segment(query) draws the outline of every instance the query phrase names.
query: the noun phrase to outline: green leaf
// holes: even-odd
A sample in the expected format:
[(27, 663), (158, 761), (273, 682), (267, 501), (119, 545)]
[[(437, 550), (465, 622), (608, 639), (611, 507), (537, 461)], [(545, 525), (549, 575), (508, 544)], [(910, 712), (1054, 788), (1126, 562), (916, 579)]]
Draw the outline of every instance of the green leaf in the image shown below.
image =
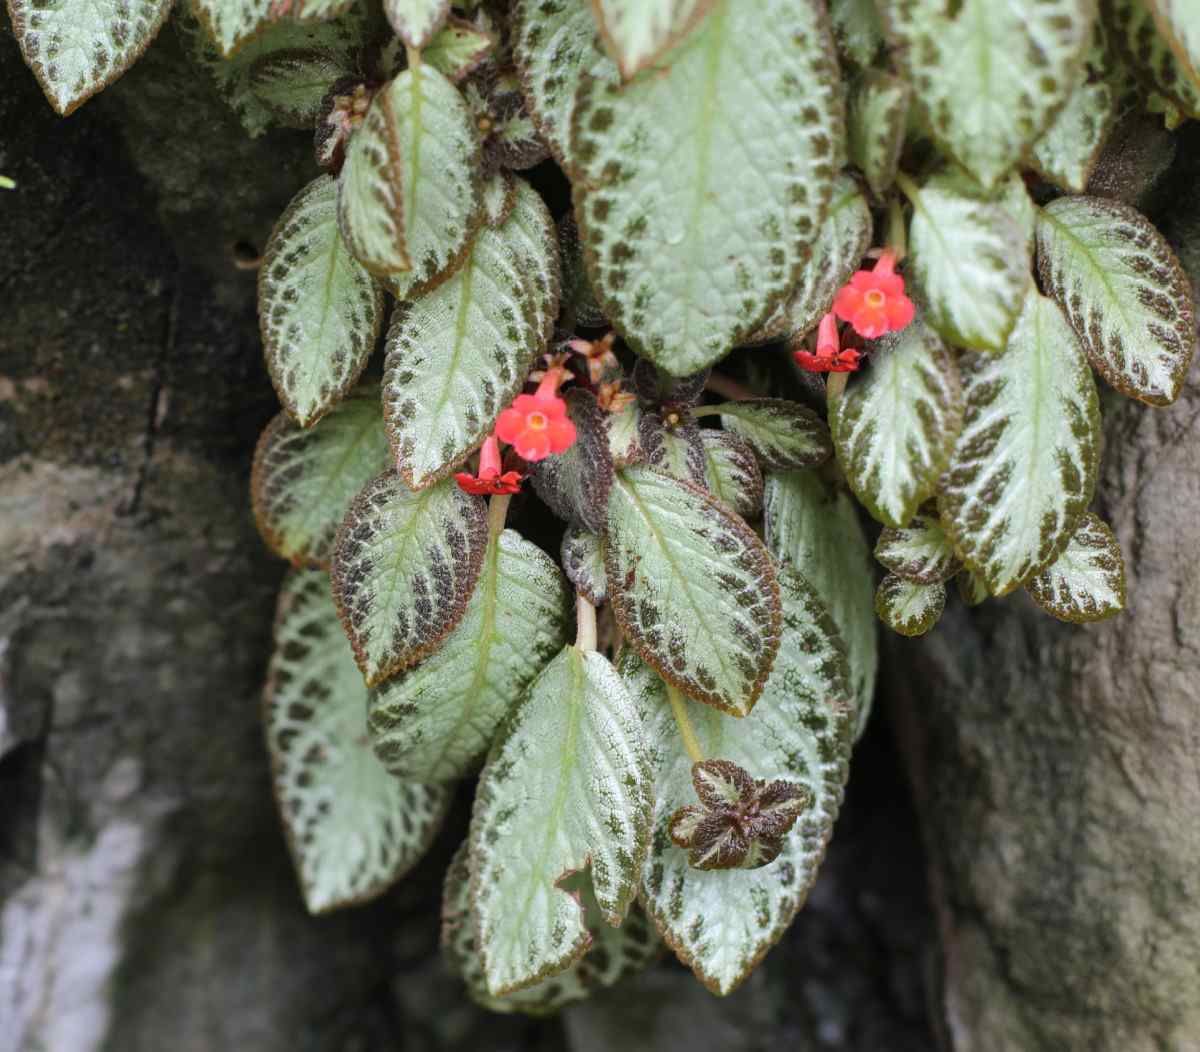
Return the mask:
[(494, 748), (479, 782), (471, 827), (471, 894), (487, 989), (493, 997), (525, 988), (565, 968), (585, 953), (592, 942), (579, 904), (561, 882), (589, 865), (600, 914), (609, 925), (619, 926), (631, 904), (647, 846), (651, 805), (649, 768), (636, 709), (620, 677), (602, 655), (567, 646), (535, 680), (503, 739)]
[(862, 171), (874, 195), (880, 198), (891, 185), (895, 177), (907, 129), (912, 90), (906, 80), (886, 72), (873, 70), (866, 73), (855, 82), (850, 93), (847, 118), (847, 148), (850, 162)]
[(337, 404), (355, 384), (375, 346), (383, 314), (383, 290), (346, 247), (337, 228), (337, 183), (321, 175), (295, 197), (272, 231), (259, 274), (259, 316), (267, 367), (281, 403), (302, 427), (311, 426)]
[(1129, 206), (1105, 198), (1063, 197), (1049, 203), (1039, 214), (1037, 229), (1039, 272), (1046, 289), (1063, 308), (1078, 335), (1093, 367), (1119, 392), (1155, 406), (1169, 405), (1178, 397), (1195, 349), (1196, 332), (1190, 283), (1168, 243), (1142, 215)]
[(767, 546), (780, 562), (796, 568), (811, 584), (831, 615), (846, 648), (855, 705), (856, 736), (864, 730), (873, 699), (877, 672), (877, 624), (873, 607), (874, 577), (870, 548), (859, 521), (857, 506), (848, 493), (822, 479), (815, 471), (772, 473), (765, 478), (764, 519)]
[(963, 397), (956, 360), (935, 333), (919, 319), (900, 331), (877, 340), (869, 369), (847, 387), (844, 394), (830, 404), (830, 421), (837, 458), (856, 497), (878, 521), (888, 526), (906, 526), (922, 503), (933, 493), (962, 426)]
[(755, 711), (742, 720), (731, 720), (706, 706), (686, 705), (704, 755), (738, 763), (758, 779), (783, 779), (801, 784), (813, 793), (814, 805), (797, 819), (777, 860), (762, 868), (749, 870), (698, 870), (688, 866), (687, 852), (673, 845), (667, 831), (675, 809), (693, 800), (692, 761), (683, 746), (663, 681), (629, 653), (620, 667), (640, 712), (655, 774), (654, 835), (643, 872), (641, 898), (664, 939), (712, 992), (726, 995), (744, 979), (786, 930), (811, 888), (838, 813), (848, 769), (852, 718), (845, 655), (826, 609), (806, 582), (789, 570), (780, 579), (783, 598), (783, 638), (777, 662)]
[(714, 0), (591, 0), (601, 34), (609, 51), (626, 80), (653, 64), (669, 50), (679, 44), (714, 6)]
[(517, 204), (518, 191), (522, 185), (511, 172), (501, 169), (493, 173), (484, 180), (482, 190), (484, 219), (489, 226), (499, 228), (507, 222)]
[(705, 408), (719, 413), (723, 427), (746, 441), (765, 468), (771, 470), (783, 470), (818, 466), (828, 460), (833, 450), (829, 430), (817, 414), (800, 404), (779, 399), (755, 398)]
[(875, 545), (875, 558), (894, 575), (917, 583), (932, 584), (946, 582), (961, 569), (961, 561), (954, 551), (932, 504), (925, 511), (916, 515), (908, 526), (903, 528), (887, 527), (881, 533)]
[(387, 338), (383, 401), (388, 434), (401, 477), (410, 488), (422, 489), (454, 472), (493, 430), (497, 416), (520, 392), (536, 357), (545, 349), (558, 308), (559, 269), (553, 221), (537, 193), (521, 181), (512, 213), (499, 229), (485, 224), (471, 243), (465, 262), (451, 277), (429, 292), (396, 308)]
[(971, 189), (969, 182), (955, 173), (932, 178), (919, 188), (911, 187), (914, 210), (910, 230), (911, 270), (926, 303), (925, 320), (951, 343), (978, 350), (999, 351), (1004, 348), (1032, 280), (1025, 233), (1002, 199)]
[(415, 493), (405, 487), (396, 470), (383, 473), (367, 485), (353, 502), (337, 534), (332, 561), (333, 595), (360, 668), (370, 687), (430, 654), (462, 620), (480, 574), (487, 541), (484, 505), (480, 498), (467, 495), (451, 480)]
[(969, 568), (965, 568), (956, 575), (955, 579), (959, 594), (964, 604), (970, 607), (978, 605), (990, 596), (986, 584), (979, 575)]
[(699, 426), (692, 420), (684, 419), (668, 429), (659, 413), (646, 412), (642, 414), (639, 443), (646, 464), (665, 474), (690, 482), (702, 488), (707, 488), (707, 467), (704, 447)]
[(407, 46), (418, 49), (423, 48), (433, 40), (449, 14), (450, 0), (383, 0), (384, 11), (392, 27)]
[(351, 74), (352, 70), (327, 52), (297, 49), (270, 53), (259, 57), (251, 67), (249, 78), (251, 90), (281, 125), (311, 130), (320, 111), (323, 100), (332, 85), (341, 78)]
[(1191, 0), (1145, 0), (1154, 15), (1156, 25), (1178, 60), (1182, 70), (1196, 88), (1200, 88), (1200, 16)]
[[(586, 78), (580, 87), (572, 129), (572, 159), (580, 171), (573, 187), (576, 213), (593, 283), (606, 315), (637, 351), (674, 376), (692, 374), (712, 363), (757, 330), (790, 291), (818, 233), (834, 185), (833, 146), (841, 131), (836, 69), (828, 27), (820, 6), (783, 0), (720, 0), (662, 70), (623, 85), (613, 78)], [(647, 208), (646, 186), (653, 186), (657, 207)], [(726, 178), (729, 171), (754, 172), (754, 178)]]
[(291, 12), (295, 19), (309, 21), (329, 20), (342, 15), (360, 6), (363, 0), (292, 0)]
[(8, 8), (14, 34), (26, 64), (30, 67), (50, 104), (60, 116), (68, 115), (93, 95), (114, 81), (139, 58), (167, 20), (173, 0), (124, 0), (120, 3), (91, 3), (78, 0), (9, 0)]
[(379, 406), (378, 388), (370, 386), (350, 396), (313, 428), (302, 429), (284, 413), (278, 414), (263, 432), (256, 447), (251, 482), (252, 505), (259, 530), (271, 550), (299, 566), (330, 566), (336, 532), (356, 494), (372, 479), (388, 467), (390, 459)]
[(529, 987), (498, 998), (488, 993), (482, 963), (477, 948), (469, 892), (469, 844), (463, 843), (453, 858), (446, 878), (443, 902), (441, 944), (450, 969), (465, 981), (471, 999), (490, 1011), (504, 1013), (520, 1012), (537, 1017), (551, 1015), (567, 1005), (586, 998), (597, 989), (609, 987), (624, 978), (644, 970), (662, 952), (662, 944), (644, 911), (634, 902), (620, 927), (614, 928), (604, 922), (591, 881), (585, 873), (571, 880), (576, 883), (586, 926), (592, 941), (586, 955), (563, 970)]
[(768, 551), (744, 521), (699, 487), (642, 466), (618, 471), (609, 502), (605, 555), (609, 594), (616, 620), (627, 640), (650, 665), (686, 694), (738, 717), (749, 713), (762, 690), (779, 644), (780, 609), (778, 587)]
[(271, 11), (273, 0), (191, 0), (192, 5), (208, 33), (224, 57), (230, 57), (276, 18)]
[(422, 52), (422, 60), (437, 69), (454, 82), (458, 82), (478, 67), (496, 47), (497, 37), (462, 18), (450, 16), (443, 27)]
[(362, 126), (351, 135), (339, 184), (339, 218), (345, 239), (356, 256), (373, 272), (391, 277), (389, 287), (399, 300), (417, 295), (443, 279), (462, 262), (482, 215), (479, 141), (468, 107), (453, 84), (437, 70), (423, 65), (400, 74), (376, 94)]
[(609, 70), (615, 74), (615, 66), (597, 47), (597, 26), (588, 0), (517, 0), (513, 10), (513, 56), (521, 75), (526, 98), (533, 121), (561, 167), (570, 174), (574, 174), (571, 140), (571, 129), (577, 91), (583, 74), (593, 70)]
[(607, 414), (607, 426), (610, 450), (615, 467), (619, 469), (644, 460), (645, 454), (641, 447), (642, 418), (644, 414), (635, 400), (627, 404), (618, 411)]
[(883, 28), (874, 0), (830, 0), (828, 5), (835, 36), (839, 49), (861, 67), (870, 67), (884, 40)]
[(445, 788), (395, 779), (378, 762), (366, 741), (364, 718), (366, 691), (330, 599), (328, 574), (318, 570), (292, 571), (281, 590), (275, 627), (275, 644), (264, 699), (264, 724), (279, 809), (307, 907), (314, 914), (365, 901), (384, 891), (420, 861), (440, 826), (452, 798)]
[(898, 634), (909, 637), (921, 636), (931, 630), (944, 612), (946, 592), (944, 583), (922, 583), (906, 579), (889, 573), (880, 584), (875, 596), (875, 609), (881, 621)]
[(1056, 303), (1031, 290), (1005, 353), (999, 356), (965, 355), (961, 361), (967, 398), (963, 430), (941, 485), (939, 507), (948, 534), (967, 565), (981, 574), (991, 595), (1003, 596), (1049, 565), (1064, 548), (1094, 493), (1100, 437), (1100, 421), (1095, 384), (1077, 339)]
[(882, 7), (899, 47), (896, 54), (936, 140), (987, 188), (995, 186), (1021, 159), (1026, 150), (1049, 125), (1070, 94), (1077, 69), (1090, 40), (1094, 8), (1083, 0), (1012, 0), (1002, 4), (991, 0), (883, 0)]
[(785, 300), (758, 331), (748, 338), (747, 343), (761, 343), (787, 337), (800, 338), (817, 326), (821, 317), (830, 310), (835, 295), (857, 269), (872, 240), (873, 220), (867, 199), (855, 180), (845, 174), (837, 176), (833, 198), (809, 258), (802, 266), (799, 281)]
[(1096, 622), (1114, 616), (1125, 608), (1126, 595), (1125, 566), (1120, 545), (1108, 525), (1094, 513), (1086, 512), (1067, 545), (1055, 561), (1042, 572), (1026, 582), (1026, 590), (1040, 607), (1060, 620), (1076, 623)]
[(508, 716), (536, 675), (565, 644), (569, 597), (559, 570), (546, 554), (510, 529), (490, 541), (479, 580), (461, 622), (426, 660), (377, 686), (370, 694), (367, 724), (377, 756), (394, 775), (435, 783), (469, 776), (489, 748), (503, 719)]
[(591, 392), (576, 387), (566, 393), (568, 416), (576, 424), (577, 440), (564, 453), (548, 457), (530, 466), (531, 482), (539, 497), (561, 518), (594, 531), (603, 530), (614, 471), (608, 439), (606, 415)]
[[(1153, 0), (1102, 0), (1105, 22), (1123, 56), (1133, 68), (1138, 78), (1148, 90), (1155, 91), (1177, 106), (1187, 117), (1200, 118), (1200, 82), (1193, 79), (1188, 68), (1172, 48), (1172, 38), (1164, 35), (1156, 25)], [(1172, 29), (1172, 24), (1164, 20), (1160, 24)], [(1193, 11), (1188, 17), (1196, 19)]]
[(607, 584), (604, 561), (604, 538), (602, 534), (585, 531), (575, 525), (565, 531), (561, 546), (561, 560), (564, 572), (577, 591), (594, 606), (600, 606), (607, 599)]
[(752, 519), (762, 512), (763, 476), (754, 452), (746, 441), (732, 432), (704, 429), (699, 432), (705, 457), (706, 473), (706, 487), (714, 497), (743, 518)]

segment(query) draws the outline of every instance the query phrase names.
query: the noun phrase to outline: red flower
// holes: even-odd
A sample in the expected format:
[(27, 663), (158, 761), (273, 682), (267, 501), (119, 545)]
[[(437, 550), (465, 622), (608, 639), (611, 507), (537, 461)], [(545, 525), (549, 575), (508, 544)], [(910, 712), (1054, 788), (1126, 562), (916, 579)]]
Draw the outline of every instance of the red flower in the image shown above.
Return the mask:
[(858, 334), (867, 339), (874, 339), (888, 332), (901, 330), (912, 321), (915, 311), (913, 303), (904, 293), (904, 279), (894, 272), (896, 257), (892, 249), (884, 249), (872, 271), (860, 270), (854, 273), (849, 283), (840, 289), (834, 300), (832, 309), (837, 318), (850, 324)]
[(478, 475), (472, 475), (467, 472), (460, 472), (455, 475), (456, 482), (464, 492), (476, 495), (492, 495), (513, 494), (519, 492), (523, 478), (522, 474), (516, 471), (501, 473), (501, 463), (498, 440), (493, 434), (485, 442), (481, 450)]
[(550, 369), (543, 378), (535, 394), (518, 396), (510, 407), (502, 412), (497, 420), (496, 434), (502, 441), (512, 444), (520, 456), (527, 461), (539, 461), (552, 454), (562, 453), (576, 441), (576, 427), (568, 417), (566, 403), (557, 393), (557, 388), (564, 375), (562, 369)]
[(806, 370), (817, 372), (848, 372), (857, 370), (860, 363), (861, 355), (859, 351), (851, 349), (840, 350), (837, 323), (833, 313), (827, 313), (822, 317), (818, 330), (817, 349), (815, 354), (803, 350), (795, 352), (794, 356), (798, 364)]

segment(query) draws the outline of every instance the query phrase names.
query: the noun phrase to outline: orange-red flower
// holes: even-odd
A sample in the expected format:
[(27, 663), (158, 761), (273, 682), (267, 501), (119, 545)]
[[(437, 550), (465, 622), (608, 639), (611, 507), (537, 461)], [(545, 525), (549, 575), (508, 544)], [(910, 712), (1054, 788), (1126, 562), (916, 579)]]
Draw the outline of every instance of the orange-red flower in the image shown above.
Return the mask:
[(912, 321), (915, 311), (913, 303), (904, 293), (904, 279), (894, 271), (896, 256), (893, 250), (885, 248), (871, 271), (861, 270), (855, 272), (848, 283), (840, 289), (834, 300), (832, 309), (837, 318), (850, 324), (859, 335), (868, 339), (874, 339), (888, 332), (901, 330)]
[(481, 450), (478, 474), (474, 476), (467, 472), (460, 472), (455, 475), (456, 482), (461, 489), (468, 493), (476, 495), (494, 495), (513, 494), (519, 492), (523, 478), (522, 474), (516, 471), (512, 471), (501, 473), (501, 461), (497, 437), (493, 433), (485, 442)]
[(815, 354), (802, 350), (795, 352), (795, 359), (802, 368), (816, 372), (848, 372), (857, 370), (860, 363), (861, 355), (859, 351), (852, 349), (840, 349), (839, 337), (836, 318), (832, 312), (823, 315), (818, 330), (817, 348)]
[(552, 454), (562, 453), (572, 445), (576, 438), (576, 425), (568, 418), (566, 403), (556, 392), (564, 376), (563, 370), (555, 368), (547, 371), (534, 395), (521, 394), (515, 399), (512, 406), (502, 412), (497, 420), (496, 434), (501, 440), (514, 446), (518, 454), (527, 461), (539, 461)]

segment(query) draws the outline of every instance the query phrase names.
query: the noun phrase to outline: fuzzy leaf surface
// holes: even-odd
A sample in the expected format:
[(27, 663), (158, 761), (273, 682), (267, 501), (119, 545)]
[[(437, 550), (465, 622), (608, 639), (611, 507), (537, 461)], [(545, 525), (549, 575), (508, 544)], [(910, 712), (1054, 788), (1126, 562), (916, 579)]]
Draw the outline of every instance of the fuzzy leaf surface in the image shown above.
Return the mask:
[(722, 404), (714, 408), (719, 410), (723, 428), (746, 441), (766, 469), (779, 470), (815, 467), (827, 461), (833, 452), (829, 429), (815, 412), (797, 403), (779, 399), (757, 398)]
[(932, 177), (919, 189), (910, 230), (911, 269), (929, 307), (924, 319), (951, 344), (978, 350), (1002, 351), (1032, 282), (1025, 234), (1003, 200), (971, 189), (969, 182), (956, 174)]
[(256, 60), (250, 70), (249, 81), (252, 92), (269, 109), (280, 124), (301, 129), (311, 129), (330, 86), (340, 79), (353, 73), (352, 69), (327, 52), (297, 49), (267, 54)]
[(964, 426), (942, 484), (938, 505), (948, 534), (968, 565), (981, 574), (991, 595), (1004, 595), (1050, 564), (1063, 549), (1092, 498), (1095, 485), (1101, 425), (1095, 383), (1075, 334), (1056, 304), (1031, 289), (1006, 351), (1000, 356), (966, 355), (962, 360), (966, 397)]
[(277, 554), (292, 561), (294, 565), (328, 567), (332, 557), (335, 535), (350, 505), (365, 485), (388, 467), (390, 460), (379, 404), (378, 389), (371, 386), (349, 397), (312, 428), (302, 429), (283, 412), (276, 416), (263, 432), (256, 447), (251, 482), (251, 500), (258, 529), (270, 548)]
[(414, 48), (424, 48), (434, 39), (449, 13), (450, 0), (383, 0), (384, 11), (392, 27), (407, 46)]
[(167, 19), (173, 0), (9, 0), (8, 7), (13, 31), (24, 58), (56, 113), (65, 116), (118, 77), (141, 56)]
[(714, 5), (714, 0), (590, 0), (600, 31), (623, 76), (628, 79), (653, 63), (669, 49), (678, 44), (699, 22)]
[(713, 993), (726, 994), (739, 984), (787, 929), (812, 886), (841, 803), (851, 744), (852, 706), (844, 651), (828, 612), (808, 584), (790, 570), (781, 575), (784, 617), (780, 655), (755, 710), (743, 720), (731, 720), (710, 708), (685, 702), (704, 754), (734, 762), (759, 779), (781, 779), (802, 784), (813, 794), (815, 804), (795, 821), (778, 859), (763, 868), (746, 870), (700, 870), (689, 867), (687, 853), (672, 843), (667, 829), (675, 809), (694, 800), (691, 760), (683, 746), (662, 679), (629, 653), (620, 666), (641, 713), (655, 776), (653, 835), (642, 878), (641, 899), (667, 943)]
[(1200, 14), (1191, 0), (1146, 0), (1153, 13), (1160, 32), (1167, 41), (1185, 73), (1195, 87), (1200, 88)]
[(884, 43), (884, 30), (874, 0), (830, 0), (828, 5), (835, 36), (839, 49), (861, 67), (869, 68), (875, 56)]
[(1093, 367), (1119, 392), (1154, 406), (1169, 405), (1178, 397), (1195, 349), (1196, 336), (1191, 284), (1165, 240), (1141, 213), (1121, 203), (1101, 198), (1070, 196), (1053, 201), (1040, 211), (1037, 227), (1039, 271), (1047, 291), (1059, 302), (1079, 337)]
[(940, 618), (944, 610), (946, 591), (944, 583), (922, 583), (903, 578), (894, 574), (888, 574), (879, 585), (875, 599), (875, 609), (881, 621), (898, 634), (909, 637), (920, 636), (931, 630)]
[(1048, 126), (1071, 92), (1075, 73), (1091, 37), (1094, 7), (1088, 0), (1011, 0), (1005, 3), (982, 0), (883, 0), (881, 6), (890, 30), (900, 47), (896, 55), (938, 142), (987, 188), (995, 186), (1021, 159), (1026, 150)]
[(377, 756), (394, 775), (432, 782), (447, 781), (468, 776), (487, 752), (504, 718), (511, 712), (536, 675), (566, 643), (569, 597), (560, 572), (546, 554), (512, 530), (504, 530), (498, 538), (490, 541), (479, 580), (461, 622), (426, 660), (373, 688), (368, 704), (368, 729)]
[(383, 289), (348, 249), (339, 232), (337, 217), (337, 183), (322, 175), (299, 192), (278, 221), (267, 244), (258, 282), (259, 318), (267, 367), (280, 401), (301, 427), (309, 427), (336, 405), (355, 384), (375, 346), (383, 314)]
[(829, 408), (835, 452), (852, 490), (875, 519), (888, 526), (905, 526), (935, 488), (962, 426), (963, 396), (956, 360), (933, 330), (918, 319), (899, 332), (879, 339), (869, 368)]
[(563, 453), (546, 458), (530, 466), (531, 481), (537, 494), (559, 517), (594, 531), (603, 529), (614, 472), (607, 431), (606, 415), (591, 392), (578, 388), (568, 391), (565, 397), (569, 417), (575, 423), (577, 435), (576, 442)]
[(605, 556), (609, 596), (621, 631), (643, 659), (686, 694), (735, 716), (750, 712), (765, 683), (779, 645), (780, 610), (778, 585), (768, 552), (745, 522), (700, 488), (643, 466), (618, 471), (609, 501)]
[(887, 72), (873, 70), (863, 75), (852, 87), (849, 100), (847, 120), (847, 146), (850, 162), (862, 171), (873, 193), (879, 198), (891, 186), (896, 174), (907, 128), (912, 89), (904, 79)]
[(229, 58), (274, 19), (271, 12), (272, 0), (191, 0), (192, 5), (222, 55)]
[(560, 882), (589, 865), (599, 912), (608, 925), (619, 926), (631, 905), (647, 848), (651, 803), (650, 771), (637, 711), (621, 678), (602, 655), (568, 646), (546, 667), (531, 686), (504, 738), (494, 748), (479, 782), (471, 826), (471, 895), (487, 990), (493, 997), (525, 988), (565, 968), (585, 953), (592, 943), (581, 906)]
[(264, 724), (279, 809), (308, 910), (313, 914), (365, 901), (384, 891), (419, 862), (439, 828), (451, 800), (443, 787), (399, 780), (390, 775), (376, 759), (365, 739), (364, 711), (366, 691), (330, 598), (328, 574), (318, 570), (300, 570), (288, 575), (281, 590), (275, 629), (275, 643), (264, 700)]
[(706, 468), (706, 487), (713, 496), (744, 519), (754, 519), (762, 511), (763, 475), (753, 451), (747, 442), (732, 432), (704, 429), (700, 433)]
[(770, 473), (765, 480), (764, 518), (767, 547), (781, 563), (792, 566), (813, 586), (832, 618), (845, 645), (855, 706), (855, 734), (861, 734), (868, 718), (874, 694), (878, 662), (877, 623), (873, 608), (874, 576), (870, 549), (858, 517), (857, 505), (849, 493), (824, 481), (815, 471)]
[(488, 540), (483, 500), (466, 494), (451, 480), (415, 493), (406, 487), (396, 471), (390, 470), (377, 477), (361, 491), (348, 511), (336, 537), (332, 565), (333, 596), (366, 683), (371, 687), (429, 654), (462, 620), (480, 573)]
[(699, 426), (693, 421), (683, 421), (671, 428), (667, 428), (659, 414), (654, 412), (647, 412), (642, 415), (639, 440), (646, 464), (665, 474), (691, 482), (703, 488), (707, 488), (707, 468), (704, 447)]
[(586, 531), (576, 526), (570, 526), (564, 533), (561, 548), (561, 560), (564, 572), (576, 590), (595, 606), (601, 605), (607, 599), (607, 583), (604, 561), (604, 538), (602, 534)]
[[(662, 70), (624, 85), (612, 78), (588, 78), (581, 83), (572, 129), (572, 155), (581, 177), (574, 181), (575, 208), (593, 285), (606, 315), (639, 353), (673, 375), (691, 375), (715, 361), (757, 330), (795, 284), (833, 192), (833, 146), (842, 133), (836, 69), (828, 27), (819, 5), (778, 0), (720, 0)], [(721, 172), (754, 171), (754, 179), (729, 179)]]
[(961, 561), (954, 551), (933, 506), (926, 509), (932, 513), (921, 513), (915, 516), (908, 526), (901, 528), (887, 527), (881, 533), (875, 545), (875, 558), (894, 575), (918, 583), (933, 584), (947, 581), (961, 569)]
[[(1179, 108), (1187, 117), (1200, 118), (1200, 82), (1194, 80), (1177, 47), (1172, 47), (1173, 37), (1161, 32), (1155, 18), (1155, 4), (1147, 0), (1102, 0), (1105, 22), (1112, 30), (1112, 35), (1123, 56), (1130, 62), (1138, 78), (1147, 90), (1155, 91)], [(1170, 26), (1164, 18), (1161, 25), (1169, 30)], [(1195, 22), (1195, 11), (1188, 16)], [(1190, 5), (1179, 4), (1181, 10)]]
[(478, 67), (495, 47), (497, 42), (495, 36), (477, 27), (467, 20), (452, 16), (422, 52), (422, 61), (429, 63), (453, 81), (457, 82)]
[(514, 209), (499, 229), (486, 224), (475, 236), (464, 263), (448, 279), (429, 292), (396, 308), (387, 339), (383, 399), (388, 434), (401, 476), (411, 488), (421, 489), (452, 474), (493, 430), (497, 416), (519, 394), (536, 357), (544, 350), (557, 312), (559, 271), (554, 225), (538, 194), (521, 180)]
[(1026, 582), (1026, 590), (1041, 608), (1061, 620), (1076, 623), (1096, 622), (1114, 616), (1125, 608), (1126, 596), (1125, 565), (1120, 545), (1109, 527), (1094, 513), (1086, 512), (1064, 550), (1053, 563), (1042, 572)]

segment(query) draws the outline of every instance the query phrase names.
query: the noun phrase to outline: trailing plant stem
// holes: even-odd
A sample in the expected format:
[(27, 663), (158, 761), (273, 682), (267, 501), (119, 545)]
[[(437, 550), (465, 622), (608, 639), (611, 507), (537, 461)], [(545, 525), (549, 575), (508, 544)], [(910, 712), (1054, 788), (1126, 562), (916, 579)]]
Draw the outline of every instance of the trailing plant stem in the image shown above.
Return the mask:
[(831, 406), (841, 399), (844, 392), (847, 382), (849, 374), (844, 372), (833, 372), (829, 374), (826, 386), (827, 403)]
[(693, 763), (701, 763), (705, 758), (704, 754), (687, 711), (687, 701), (677, 688), (668, 683), (667, 690), (674, 718), (678, 727), (686, 750)]
[(575, 645), (578, 650), (585, 652), (595, 651), (597, 647), (597, 633), (596, 608), (581, 594), (577, 593), (576, 611), (577, 615), (577, 637)]
[(493, 539), (498, 538), (505, 528), (507, 513), (512, 498), (508, 493), (490, 496), (488, 511), (488, 522), (489, 536)]

